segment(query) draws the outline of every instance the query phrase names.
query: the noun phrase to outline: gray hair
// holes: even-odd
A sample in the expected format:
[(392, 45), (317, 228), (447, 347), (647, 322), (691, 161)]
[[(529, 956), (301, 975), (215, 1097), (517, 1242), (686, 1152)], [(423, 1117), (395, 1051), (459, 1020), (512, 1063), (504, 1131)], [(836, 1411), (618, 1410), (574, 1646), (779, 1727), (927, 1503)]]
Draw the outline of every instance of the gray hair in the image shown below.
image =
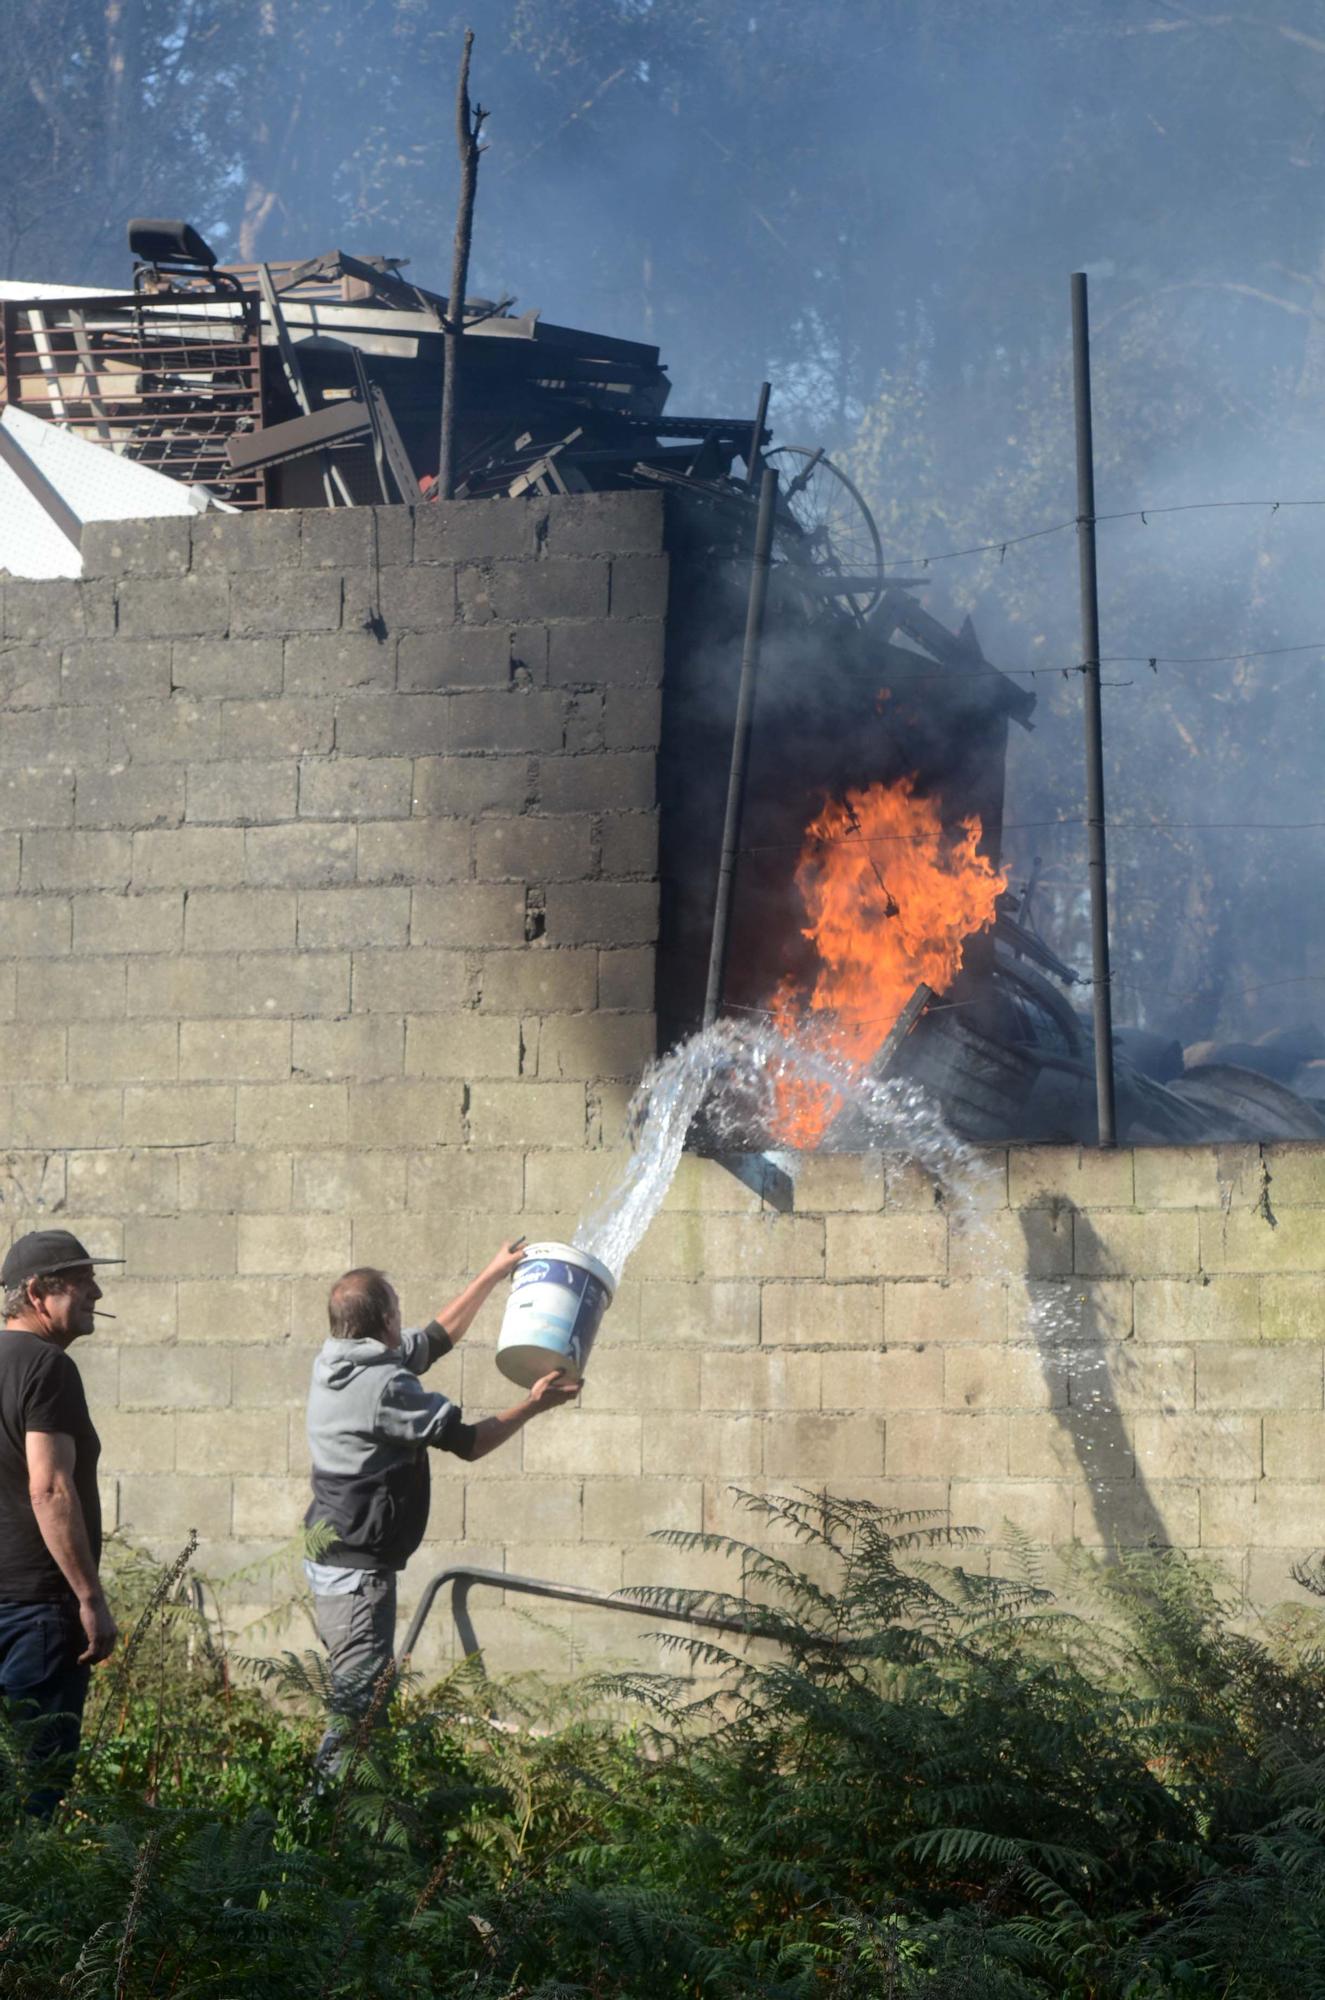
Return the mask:
[(30, 1309), (30, 1301), (27, 1289), (28, 1280), (25, 1280), (20, 1284), (6, 1288), (3, 1293), (3, 1313), (6, 1320), (16, 1318)]

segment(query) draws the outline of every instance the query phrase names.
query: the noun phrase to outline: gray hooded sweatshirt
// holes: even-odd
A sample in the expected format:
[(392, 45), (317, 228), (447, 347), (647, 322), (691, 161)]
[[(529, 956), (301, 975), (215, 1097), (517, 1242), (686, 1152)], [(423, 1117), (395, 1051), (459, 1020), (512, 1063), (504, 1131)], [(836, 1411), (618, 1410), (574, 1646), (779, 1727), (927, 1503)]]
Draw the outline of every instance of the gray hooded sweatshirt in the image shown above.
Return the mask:
[(430, 1475), (425, 1451), (432, 1447), (471, 1457), (475, 1427), (463, 1423), (460, 1409), (444, 1395), (424, 1389), (418, 1377), (453, 1345), (444, 1328), (437, 1321), (404, 1332), (396, 1350), (375, 1339), (326, 1340), (314, 1361), (307, 1416), (314, 1493), (304, 1524), (331, 1528), (335, 1538), (318, 1560), (337, 1567), (401, 1569), (422, 1541), (429, 1513)]

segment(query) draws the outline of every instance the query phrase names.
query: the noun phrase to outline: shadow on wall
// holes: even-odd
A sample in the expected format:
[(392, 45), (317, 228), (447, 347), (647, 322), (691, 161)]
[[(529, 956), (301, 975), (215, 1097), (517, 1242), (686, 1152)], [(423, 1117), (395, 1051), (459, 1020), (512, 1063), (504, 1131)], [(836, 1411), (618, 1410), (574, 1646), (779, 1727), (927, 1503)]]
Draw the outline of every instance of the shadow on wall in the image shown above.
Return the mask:
[[(1065, 1281), (1031, 1283), (1026, 1332), (1035, 1345), (1051, 1393), (1066, 1381), (1067, 1404), (1055, 1404), (1054, 1415), (1069, 1439), (1090, 1497), (1097, 1539), (1111, 1555), (1125, 1548), (1169, 1546), (1170, 1536), (1162, 1513), (1139, 1464), (1119, 1400), (1119, 1372), (1126, 1367), (1117, 1330), (1092, 1282), (1076, 1278)], [(1098, 1236), (1087, 1218), (1069, 1201), (1061, 1205), (1072, 1217), (1075, 1267), (1106, 1268)], [(1028, 1251), (1033, 1254), (1029, 1225), (1024, 1222)]]

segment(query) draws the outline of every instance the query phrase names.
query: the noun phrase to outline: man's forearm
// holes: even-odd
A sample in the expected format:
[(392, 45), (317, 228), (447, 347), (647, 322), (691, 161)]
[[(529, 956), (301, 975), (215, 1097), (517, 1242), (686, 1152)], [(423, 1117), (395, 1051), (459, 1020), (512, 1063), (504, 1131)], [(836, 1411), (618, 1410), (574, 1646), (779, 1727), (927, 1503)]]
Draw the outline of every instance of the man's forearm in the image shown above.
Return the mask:
[(82, 1508), (76, 1490), (61, 1478), (30, 1496), (34, 1515), (44, 1543), (77, 1598), (84, 1603), (101, 1598), (104, 1594), (93, 1557)]
[(537, 1412), (538, 1407), (530, 1398), (505, 1412), (482, 1419), (474, 1427), (474, 1443), (470, 1456), (473, 1461), (484, 1457), (520, 1430)]
[(434, 1317), (449, 1336), (453, 1345), (462, 1337), (497, 1284), (499, 1277), (485, 1272), (475, 1279), (446, 1306), (437, 1311)]

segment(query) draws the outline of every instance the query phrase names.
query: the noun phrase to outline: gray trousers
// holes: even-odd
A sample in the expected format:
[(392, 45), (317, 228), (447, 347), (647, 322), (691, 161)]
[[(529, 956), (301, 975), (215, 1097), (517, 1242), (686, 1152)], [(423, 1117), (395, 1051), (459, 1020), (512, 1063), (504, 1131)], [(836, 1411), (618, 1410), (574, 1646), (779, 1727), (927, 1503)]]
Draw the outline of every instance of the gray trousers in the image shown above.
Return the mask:
[(341, 1762), (340, 1745), (346, 1733), (371, 1705), (383, 1674), (392, 1669), (396, 1612), (396, 1574), (392, 1571), (368, 1571), (359, 1587), (352, 1592), (329, 1595), (314, 1594), (315, 1627), (328, 1652), (331, 1671), (330, 1717), (315, 1761), (323, 1771), (335, 1771)]

